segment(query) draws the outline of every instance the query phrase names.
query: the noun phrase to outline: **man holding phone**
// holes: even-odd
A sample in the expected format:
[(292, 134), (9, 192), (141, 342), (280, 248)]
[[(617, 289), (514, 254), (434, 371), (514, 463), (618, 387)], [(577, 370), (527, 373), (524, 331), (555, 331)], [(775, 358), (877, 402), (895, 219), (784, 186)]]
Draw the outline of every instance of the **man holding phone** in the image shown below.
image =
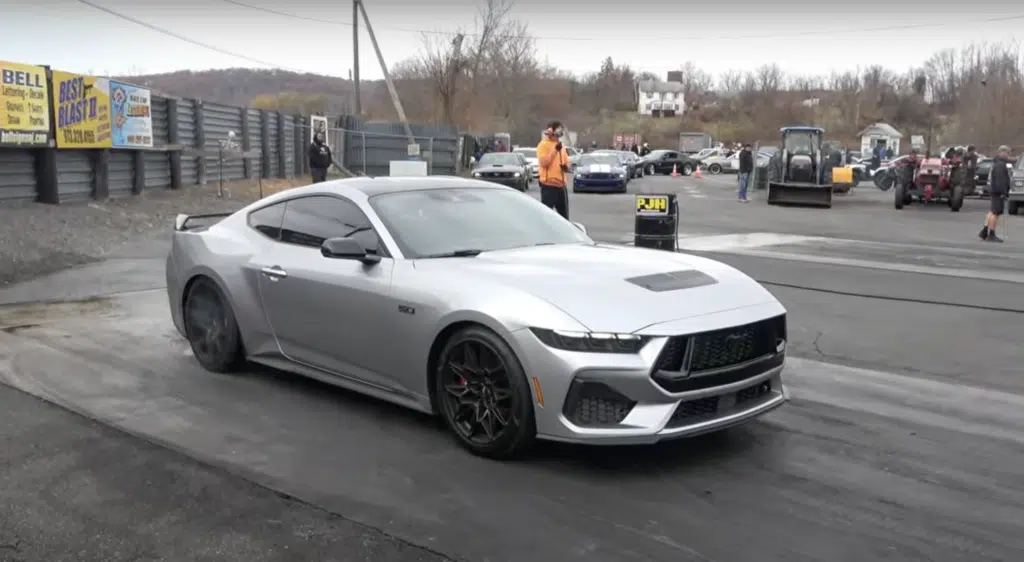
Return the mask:
[(545, 137), (538, 145), (536, 150), (537, 154), (539, 171), (539, 181), (541, 193), (541, 202), (545, 205), (552, 208), (568, 221), (568, 207), (567, 176), (570, 170), (569, 163), (569, 155), (561, 141), (562, 133), (562, 124), (558, 121), (552, 121), (546, 126)]

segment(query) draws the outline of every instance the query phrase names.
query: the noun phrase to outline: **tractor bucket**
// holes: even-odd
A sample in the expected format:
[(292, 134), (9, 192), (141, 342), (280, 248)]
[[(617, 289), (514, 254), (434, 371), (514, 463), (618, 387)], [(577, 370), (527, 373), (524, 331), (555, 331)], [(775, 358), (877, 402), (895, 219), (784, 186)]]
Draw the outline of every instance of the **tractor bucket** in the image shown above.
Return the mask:
[(830, 208), (832, 205), (833, 185), (798, 184), (769, 182), (767, 201), (769, 205), (781, 205), (808, 206)]

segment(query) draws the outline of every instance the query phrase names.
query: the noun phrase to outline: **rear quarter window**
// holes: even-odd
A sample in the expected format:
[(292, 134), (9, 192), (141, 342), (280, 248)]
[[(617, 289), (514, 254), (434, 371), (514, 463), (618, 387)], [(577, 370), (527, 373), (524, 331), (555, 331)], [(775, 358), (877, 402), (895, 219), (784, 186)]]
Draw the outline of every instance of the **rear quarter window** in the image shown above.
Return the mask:
[(280, 240), (281, 234), (281, 228), (284, 216), (285, 207), (286, 203), (279, 203), (251, 212), (248, 217), (248, 223), (250, 227), (271, 239)]

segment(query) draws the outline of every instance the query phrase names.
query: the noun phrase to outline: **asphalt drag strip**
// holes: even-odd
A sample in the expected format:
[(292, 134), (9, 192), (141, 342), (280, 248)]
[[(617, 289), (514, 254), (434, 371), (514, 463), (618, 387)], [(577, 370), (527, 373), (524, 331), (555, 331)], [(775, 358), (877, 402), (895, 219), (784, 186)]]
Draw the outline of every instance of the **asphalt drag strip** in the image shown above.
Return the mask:
[(1024, 395), (967, 380), (946, 380), (841, 365), (795, 350), (786, 373), (794, 401), (755, 423), (719, 435), (650, 447), (592, 448), (545, 444), (527, 461), (496, 464), (463, 453), (431, 418), (284, 373), (260, 369), (234, 376), (218, 376), (201, 370), (171, 324), (162, 290), (58, 305), (25, 305), (0, 309), (0, 377), (6, 384), (406, 541), (459, 560), (720, 561), (1019, 560), (1024, 547), (1024, 490), (1019, 485), (1019, 467), (1024, 465)]

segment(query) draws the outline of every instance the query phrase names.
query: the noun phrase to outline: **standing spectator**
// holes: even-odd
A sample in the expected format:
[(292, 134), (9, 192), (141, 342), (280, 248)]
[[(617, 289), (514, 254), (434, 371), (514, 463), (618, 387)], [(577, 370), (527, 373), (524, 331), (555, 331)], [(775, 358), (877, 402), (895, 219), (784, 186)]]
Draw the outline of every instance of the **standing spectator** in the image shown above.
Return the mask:
[(885, 150), (886, 159), (892, 160), (893, 156), (893, 151), (892, 147), (887, 147)]
[(651, 151), (650, 147), (649, 149), (649, 144), (645, 142), (640, 150), (639, 155), (639, 156), (643, 157), (648, 155)]
[(638, 145), (634, 143), (631, 147), (631, 152), (639, 156), (640, 150)]
[(330, 148), (324, 141), (323, 133), (316, 133), (308, 151), (309, 164), (313, 183), (318, 183), (326, 181), (328, 170), (332, 164), (332, 156)]
[(993, 161), (989, 179), (990, 189), (990, 211), (987, 216), (985, 225), (979, 234), (980, 239), (992, 242), (1004, 242), (996, 234), (996, 229), (999, 217), (1003, 214), (1009, 193), (1010, 181), (1010, 172), (1008, 166), (1011, 162), (1009, 157), (1010, 147), (1003, 145), (998, 148), (997, 154)]
[(552, 208), (568, 221), (569, 216), (567, 186), (566, 176), (569, 169), (569, 156), (561, 141), (562, 132), (562, 124), (558, 121), (551, 121), (545, 131), (545, 137), (538, 145), (536, 150), (539, 169), (539, 181), (541, 192), (541, 200), (544, 205)]
[(739, 154), (738, 187), (738, 201), (743, 202), (749, 202), (747, 195), (750, 177), (753, 171), (754, 163), (750, 144), (745, 144)]

